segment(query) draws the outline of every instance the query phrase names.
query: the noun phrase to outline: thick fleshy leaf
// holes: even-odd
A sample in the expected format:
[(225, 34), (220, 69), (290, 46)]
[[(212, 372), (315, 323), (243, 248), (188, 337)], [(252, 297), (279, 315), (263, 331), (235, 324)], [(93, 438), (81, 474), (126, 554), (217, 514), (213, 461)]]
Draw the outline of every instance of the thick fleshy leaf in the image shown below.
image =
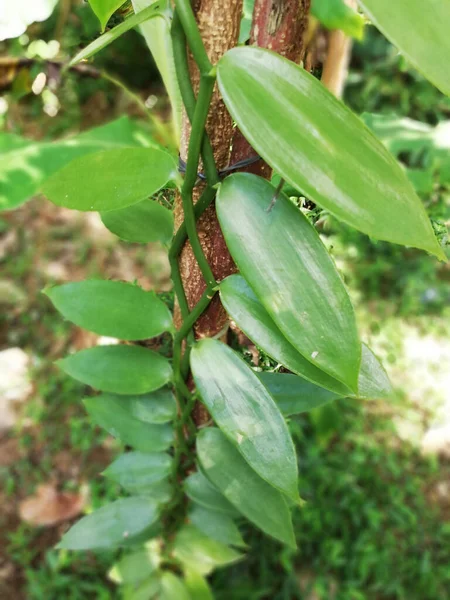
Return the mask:
[(106, 212), (101, 214), (102, 221), (107, 228), (121, 239), (130, 242), (142, 243), (159, 242), (168, 245), (172, 239), (174, 227), (174, 221), (172, 212), (155, 201), (150, 199), (146, 199), (138, 203), (123, 209)]
[(160, 562), (159, 554), (155, 552), (150, 543), (148, 547), (142, 548), (124, 556), (112, 567), (108, 574), (108, 578), (116, 583), (125, 584), (131, 584), (135, 585), (145, 580), (158, 569)]
[(223, 495), (214, 487), (202, 473), (199, 471), (186, 478), (184, 485), (186, 495), (194, 502), (205, 508), (233, 517), (240, 515)]
[(217, 541), (227, 545), (232, 545), (238, 547), (245, 547), (246, 545), (236, 525), (230, 517), (205, 508), (195, 503), (189, 512), (189, 519), (192, 524), (209, 537)]
[(165, 571), (162, 575), (160, 581), (160, 591), (159, 600), (193, 600), (183, 580), (169, 571)]
[(333, 262), (314, 228), (305, 216), (284, 194), (280, 195), (273, 208), (268, 212), (275, 190), (268, 181), (251, 174), (240, 173), (228, 177), (220, 187), (217, 203), (219, 221), (231, 254), (243, 275), (282, 333), (307, 360), (356, 391), (361, 351), (353, 308), (342, 280)]
[(259, 378), (268, 390), (276, 402), (280, 410), (284, 416), (288, 416), (307, 412), (324, 404), (342, 397), (342, 396), (314, 384), (296, 375), (263, 372), (258, 374)]
[(106, 47), (126, 32), (152, 18), (157, 17), (164, 17), (167, 12), (167, 0), (159, 0), (158, 3), (147, 8), (138, 14), (135, 14), (129, 17), (123, 22), (117, 26), (102, 35), (82, 50), (70, 61), (69, 66), (73, 66), (84, 60), (88, 59)]
[(348, 395), (350, 392), (349, 388), (314, 365), (295, 349), (282, 333), (244, 278), (239, 275), (231, 275), (220, 283), (220, 295), (222, 303), (228, 314), (242, 331), (262, 350), (289, 370), (320, 386), (342, 395)]
[(159, 516), (157, 505), (153, 502), (146, 498), (131, 498), (121, 499), (107, 505), (80, 520), (64, 535), (57, 548), (62, 549), (77, 550), (110, 549), (118, 546), (127, 545), (151, 528)]
[(87, 281), (74, 282), (48, 288), (43, 291), (51, 300), (57, 309), (68, 320), (85, 329), (101, 335), (127, 340), (141, 340), (155, 337), (172, 328), (172, 317), (168, 308), (157, 296), (154, 292), (147, 292), (138, 286), (133, 284), (118, 281), (96, 280), (85, 280)]
[(143, 404), (148, 400), (152, 401), (152, 395), (139, 397), (118, 396), (106, 394), (84, 399), (85, 407), (95, 423), (126, 444), (142, 452), (158, 452), (168, 449), (172, 443), (174, 435), (172, 426), (165, 424), (152, 424), (141, 419), (133, 409), (133, 403), (142, 400)]
[(391, 155), (355, 115), (338, 100), (315, 78), (297, 65), (267, 50), (251, 47), (233, 48), (223, 56), (218, 65), (218, 79), (221, 92), (227, 106), (242, 132), (258, 153), (288, 182), (309, 198), (341, 220), (375, 238), (424, 249), (444, 259), (443, 252), (436, 239), (426, 213), (405, 174)]
[(197, 438), (197, 451), (201, 465), (208, 477), (236, 509), (255, 525), (267, 534), (291, 547), (296, 547), (290, 512), (284, 496), (257, 475), (249, 466), (236, 449), (217, 428), (208, 428), (200, 431)]
[(450, 95), (450, 75), (448, 67), (450, 60), (450, 41), (448, 33), (450, 28), (450, 5), (448, 0), (427, 0), (426, 6), (419, 0), (396, 0), (392, 3), (388, 0), (359, 0), (360, 5), (379, 29), (407, 58), (420, 72), (445, 94)]
[(185, 574), (185, 582), (193, 600), (214, 600), (213, 596), (207, 581), (197, 570), (189, 569)]
[(362, 39), (364, 31), (364, 26), (365, 22), (363, 17), (343, 0), (312, 0), (311, 14), (315, 17), (328, 29), (333, 30), (337, 29), (341, 30), (348, 35), (360, 40)]
[(127, 452), (114, 461), (103, 473), (104, 476), (116, 482), (132, 494), (139, 495), (143, 495), (157, 483), (167, 478), (171, 471), (172, 458), (167, 454), (159, 453)]
[(191, 368), (198, 392), (217, 425), (238, 450), (247, 462), (262, 478), (294, 500), (298, 501), (297, 464), (295, 449), (286, 424), (273, 399), (245, 361), (229, 347), (217, 340), (203, 339), (195, 345), (191, 352)]
[(166, 185), (168, 181), (176, 176), (176, 167), (173, 159), (167, 152), (154, 148), (122, 148), (108, 150), (75, 159), (44, 182), (42, 191), (46, 197), (56, 205), (81, 211), (103, 211), (118, 210), (139, 202), (150, 196)]
[(123, 2), (122, 0), (89, 0), (89, 3), (93, 11), (99, 19), (101, 26), (102, 31), (103, 31), (108, 21), (115, 11), (119, 9), (122, 6)]
[(172, 369), (168, 360), (155, 352), (140, 346), (115, 345), (111, 346), (100, 346), (80, 351), (56, 362), (60, 368), (73, 378), (78, 380), (101, 391), (110, 392), (118, 394), (144, 394), (160, 388), (166, 384), (172, 378)]
[(185, 525), (178, 533), (174, 542), (173, 551), (174, 556), (187, 568), (195, 569), (201, 574), (209, 574), (214, 568), (231, 564), (241, 559), (242, 555), (235, 550), (207, 536), (198, 529), (192, 525)]

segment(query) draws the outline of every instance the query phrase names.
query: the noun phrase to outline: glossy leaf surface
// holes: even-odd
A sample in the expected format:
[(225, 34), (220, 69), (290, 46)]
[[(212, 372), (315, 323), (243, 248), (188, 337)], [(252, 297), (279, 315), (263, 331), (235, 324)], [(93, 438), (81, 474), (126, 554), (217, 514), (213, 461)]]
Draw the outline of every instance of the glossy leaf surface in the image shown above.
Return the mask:
[(121, 148), (108, 150), (77, 158), (46, 180), (42, 187), (42, 191), (48, 199), (58, 206), (83, 211), (107, 211), (121, 209), (141, 201), (155, 193), (175, 176), (176, 168), (172, 157), (164, 151), (154, 148)]
[(112, 502), (83, 518), (70, 529), (63, 537), (57, 548), (73, 550), (108, 549), (130, 543), (133, 539), (149, 529), (155, 523), (159, 516), (156, 504), (145, 498), (135, 498), (131, 497)]
[[(103, 394), (102, 395), (84, 399), (86, 409), (95, 423), (126, 444), (143, 452), (159, 452), (165, 450), (172, 444), (174, 435), (172, 426), (164, 424), (152, 424), (144, 421), (137, 416), (132, 407), (134, 400), (139, 401), (139, 397), (118, 396)], [(145, 404), (147, 395), (141, 397)]]
[(290, 513), (284, 496), (257, 475), (249, 466), (236, 449), (217, 428), (207, 428), (199, 432), (197, 439), (197, 451), (201, 465), (208, 477), (236, 509), (255, 525), (267, 534), (291, 547), (296, 547)]
[(294, 500), (298, 500), (297, 465), (295, 450), (286, 424), (276, 404), (256, 375), (240, 356), (219, 340), (205, 339), (198, 342), (191, 351), (191, 368), (198, 392), (217, 425), (238, 450), (247, 462), (262, 478)]
[(101, 26), (101, 28), (103, 31), (108, 21), (115, 11), (121, 7), (123, 3), (121, 0), (89, 0), (89, 3), (93, 11), (99, 19)]
[(226, 105), (243, 133), (254, 148), (289, 184), (302, 191), (305, 196), (330, 212), (339, 219), (375, 238), (424, 249), (443, 259), (443, 253), (435, 237), (425, 210), (401, 168), (390, 154), (357, 117), (329, 92), (318, 80), (295, 64), (269, 51), (252, 47), (233, 48), (223, 56), (218, 65), (219, 86)]
[(448, 33), (450, 29), (450, 3), (446, 0), (427, 0), (426, 6), (419, 0), (396, 0), (392, 3), (388, 0), (359, 0), (360, 5), (379, 29), (408, 59), (420, 72), (445, 94), (450, 95), (450, 75), (448, 67), (450, 60), (450, 41)]
[(101, 335), (118, 338), (124, 340), (141, 340), (155, 337), (166, 331), (170, 330), (172, 326), (172, 317), (168, 308), (157, 296), (154, 292), (147, 292), (138, 286), (133, 284), (118, 281), (98, 280), (87, 280), (79, 282), (74, 282), (48, 288), (44, 292), (51, 300), (57, 309), (66, 319), (87, 330)]
[(70, 376), (101, 391), (110, 392), (118, 394), (143, 394), (160, 388), (170, 380), (172, 375), (172, 369), (168, 360), (157, 353), (140, 346), (115, 345), (113, 346), (100, 346), (84, 350), (57, 361), (58, 366)]
[(223, 514), (208, 509), (196, 504), (194, 504), (189, 512), (189, 519), (192, 524), (210, 538), (227, 545), (232, 545), (238, 547), (246, 547), (238, 528), (231, 518)]
[(280, 195), (271, 211), (267, 211), (275, 192), (270, 183), (254, 175), (240, 173), (228, 177), (220, 187), (217, 203), (217, 211), (221, 227), (231, 254), (243, 275), (282, 333), (301, 354), (314, 365), (356, 390), (361, 353), (353, 308), (346, 290), (333, 262), (314, 228), (303, 214), (284, 194)]
[(174, 227), (174, 221), (172, 212), (155, 201), (150, 199), (146, 199), (131, 206), (118, 210), (111, 211), (101, 214), (103, 224), (113, 233), (123, 240), (130, 242), (140, 243), (159, 242), (163, 244), (168, 245), (172, 239)]
[(185, 525), (180, 530), (175, 538), (173, 554), (185, 566), (196, 570), (201, 574), (209, 574), (215, 567), (229, 565), (241, 559), (242, 555), (235, 550), (207, 536), (198, 529), (192, 525)]
[(155, 483), (157, 483), (167, 478), (170, 473), (172, 460), (168, 454), (159, 453), (127, 452), (114, 461), (102, 474), (116, 482), (132, 494), (140, 495), (144, 495), (148, 489), (153, 487)]
[(186, 494), (192, 501), (207, 509), (228, 515), (233, 517), (239, 514), (223, 495), (216, 489), (200, 471), (199, 471), (188, 476), (184, 482), (184, 486)]

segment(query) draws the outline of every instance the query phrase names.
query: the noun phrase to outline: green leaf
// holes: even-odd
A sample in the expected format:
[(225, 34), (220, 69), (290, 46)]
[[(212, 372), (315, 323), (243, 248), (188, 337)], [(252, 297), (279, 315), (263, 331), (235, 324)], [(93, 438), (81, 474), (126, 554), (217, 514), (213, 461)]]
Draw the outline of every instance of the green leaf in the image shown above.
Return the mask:
[(121, 209), (141, 201), (155, 193), (176, 176), (176, 168), (172, 157), (166, 152), (153, 148), (119, 148), (83, 156), (72, 161), (44, 182), (42, 192), (56, 205), (83, 211), (105, 211)]
[(108, 467), (103, 473), (104, 476), (114, 481), (131, 493), (137, 495), (145, 495), (147, 489), (151, 488), (157, 483), (167, 478), (171, 471), (172, 458), (167, 454), (161, 453), (128, 452), (123, 454)]
[(243, 277), (239, 275), (231, 275), (220, 283), (220, 295), (223, 306), (229, 315), (241, 330), (260, 348), (271, 357), (296, 374), (320, 386), (342, 395), (347, 395), (351, 392), (346, 386), (314, 365), (300, 354), (284, 336)]
[(356, 391), (361, 352), (354, 311), (342, 280), (333, 262), (314, 228), (303, 214), (284, 194), (280, 194), (272, 210), (268, 210), (275, 192), (270, 183), (255, 175), (240, 173), (228, 177), (221, 185), (217, 201), (217, 211), (221, 227), (229, 250), (241, 272), (282, 333), (307, 360)]
[(228, 516), (235, 517), (239, 514), (223, 495), (214, 487), (202, 473), (199, 471), (188, 476), (184, 483), (185, 493), (192, 501), (210, 510), (222, 513)]
[(220, 60), (218, 66), (219, 86), (226, 105), (246, 138), (269, 165), (290, 184), (303, 192), (305, 196), (348, 224), (375, 238), (428, 250), (440, 258), (444, 258), (443, 252), (436, 239), (424, 208), (397, 162), (355, 115), (330, 93), (318, 80), (295, 64), (267, 50), (251, 47), (239, 47), (228, 51)]
[(361, 368), (358, 383), (359, 388), (358, 397), (362, 399), (372, 399), (393, 398), (394, 392), (391, 383), (381, 363), (371, 350), (364, 344), (362, 344), (362, 355)]
[(297, 465), (295, 449), (285, 421), (271, 396), (245, 361), (228, 346), (217, 340), (203, 339), (194, 346), (191, 352), (191, 368), (198, 392), (214, 420), (229, 440), (233, 443), (252, 469), (268, 482), (294, 500), (298, 502)]
[(319, 20), (322, 25), (331, 30), (340, 29), (349, 36), (353, 37), (360, 41), (363, 38), (365, 21), (363, 17), (356, 11), (345, 3), (344, 0), (313, 0), (311, 8), (311, 14)]
[(141, 202), (125, 208), (104, 213), (101, 214), (103, 224), (113, 233), (123, 240), (130, 242), (141, 243), (160, 242), (165, 245), (169, 245), (173, 236), (174, 224), (174, 220), (172, 212), (155, 201), (150, 199), (146, 199)]
[(130, 584), (125, 584), (121, 589), (122, 594), (121, 597), (122, 600), (149, 600), (155, 598), (160, 591), (160, 579), (157, 574), (154, 574), (137, 586)]
[(124, 1), (122, 0), (89, 0), (89, 3), (93, 11), (98, 18), (100, 22), (102, 31), (103, 31), (111, 16), (123, 5)]
[(295, 549), (296, 547), (294, 533), (288, 507), (284, 496), (258, 476), (242, 457), (236, 449), (218, 429), (208, 428), (200, 431), (197, 438), (197, 451), (201, 465), (208, 477), (236, 509), (255, 525), (267, 534)]
[(159, 600), (193, 600), (183, 581), (178, 577), (169, 571), (165, 571), (162, 575), (160, 580), (161, 590)]
[(152, 396), (133, 397), (102, 394), (102, 395), (83, 399), (86, 409), (95, 423), (126, 444), (143, 452), (160, 452), (167, 449), (173, 443), (173, 428), (168, 425), (152, 424), (143, 420), (133, 409), (133, 404), (141, 401), (144, 407), (148, 401), (153, 402)]
[(193, 600), (214, 600), (212, 593), (208, 584), (205, 578), (199, 573), (193, 569), (189, 569), (185, 574), (185, 582)]
[(150, 545), (138, 550), (124, 556), (112, 567), (108, 574), (108, 578), (116, 583), (125, 584), (131, 584), (135, 585), (140, 583), (146, 579), (159, 568), (160, 560), (159, 556)]
[(95, 280), (78, 281), (45, 289), (44, 293), (50, 298), (56, 308), (66, 319), (87, 330), (92, 331), (100, 335), (115, 337), (124, 340), (141, 340), (155, 337), (164, 332), (172, 329), (172, 317), (168, 308), (157, 296), (154, 292), (147, 292), (138, 286), (133, 284), (117, 281)]
[(167, 387), (156, 390), (150, 394), (134, 396), (116, 396), (103, 394), (100, 398), (104, 398), (105, 406), (107, 410), (107, 405), (112, 402), (112, 410), (118, 409), (119, 403), (127, 413), (135, 419), (148, 423), (157, 424), (166, 423), (173, 420), (177, 413), (177, 407), (176, 400), (172, 391)]
[(211, 573), (214, 568), (231, 564), (241, 559), (242, 555), (235, 550), (207, 536), (195, 527), (191, 525), (185, 525), (179, 531), (175, 539), (173, 549), (174, 557), (178, 559), (187, 569), (194, 569), (203, 575)]
[(73, 66), (84, 60), (88, 59), (106, 47), (126, 32), (152, 18), (157, 17), (166, 17), (168, 12), (167, 2), (164, 0), (158, 0), (158, 3), (147, 8), (138, 14), (135, 14), (129, 17), (123, 22), (117, 26), (102, 35), (77, 54), (69, 63), (69, 67)]
[(232, 545), (238, 547), (247, 547), (237, 526), (229, 516), (208, 509), (196, 504), (194, 504), (189, 512), (189, 521), (199, 530), (209, 537), (217, 541), (227, 545)]
[(450, 95), (450, 75), (448, 67), (450, 60), (450, 39), (448, 33), (450, 29), (450, 3), (446, 0), (428, 0), (425, 6), (421, 0), (396, 0), (392, 2), (388, 0), (359, 0), (360, 5), (380, 31), (394, 44), (419, 71), (446, 95)]
[(80, 351), (56, 362), (64, 372), (76, 379), (101, 391), (112, 392), (118, 394), (143, 394), (158, 389), (170, 381), (172, 374), (172, 369), (168, 360), (155, 352), (140, 346), (114, 345), (112, 346), (100, 346)]
[(121, 545), (128, 544), (148, 530), (157, 520), (159, 516), (157, 505), (153, 502), (146, 498), (130, 498), (118, 500), (103, 507), (91, 514), (83, 518), (66, 533), (57, 547), (60, 549), (79, 550), (110, 549)]
[(288, 416), (307, 412), (324, 404), (342, 397), (341, 395), (318, 386), (296, 375), (263, 372), (258, 374), (261, 381), (268, 390), (276, 402), (280, 410), (284, 416)]

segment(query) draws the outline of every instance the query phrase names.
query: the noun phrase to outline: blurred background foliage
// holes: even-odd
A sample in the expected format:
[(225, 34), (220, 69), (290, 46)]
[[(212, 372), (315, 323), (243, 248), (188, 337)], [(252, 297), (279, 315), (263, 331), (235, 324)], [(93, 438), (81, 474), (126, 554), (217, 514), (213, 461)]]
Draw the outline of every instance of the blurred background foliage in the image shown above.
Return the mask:
[[(290, 425), (298, 445), (302, 495), (307, 504), (296, 514), (297, 553), (282, 548), (248, 527), (245, 538), (252, 550), (247, 561), (213, 575), (212, 584), (218, 600), (444, 600), (450, 596), (450, 417), (449, 268), (423, 253), (372, 240), (313, 208), (310, 213), (346, 280), (354, 299), (363, 336), (384, 361), (399, 395), (394, 403), (366, 403), (344, 400), (292, 419)], [(69, 522), (61, 518), (49, 527), (29, 524), (20, 507), (43, 485), (73, 499), (88, 490), (83, 510), (87, 512), (118, 494), (118, 488), (98, 475), (121, 446), (91, 424), (79, 402), (87, 390), (59, 373), (51, 363), (66, 350), (97, 344), (100, 340), (60, 320), (40, 290), (49, 283), (98, 275), (137, 281), (171, 296), (166, 252), (156, 245), (142, 246), (116, 241), (91, 214), (78, 215), (35, 199), (14, 211), (0, 213), (0, 346), (6, 353), (19, 348), (25, 357), (29, 378), (24, 399), (14, 396), (21, 404), (18, 418), (0, 426), (0, 597), (33, 600), (74, 600), (118, 598), (117, 589), (105, 574), (116, 557), (111, 554), (70, 554), (52, 549)], [(109, 78), (117, 79), (136, 94), (157, 119), (168, 121), (168, 103), (142, 35), (132, 30), (95, 58), (95, 73), (73, 71), (61, 76), (59, 63), (98, 36), (98, 21), (85, 2), (62, 0), (48, 20), (32, 24), (21, 37), (0, 42), (0, 129), (35, 140), (46, 141), (68, 137), (126, 114), (143, 120), (143, 106)], [(445, 242), (450, 209), (450, 132), (445, 123), (450, 117), (450, 102), (410, 67), (373, 27), (367, 26), (363, 40), (356, 42), (344, 101), (361, 115), (404, 165), (430, 215), (437, 234)], [(274, 368), (269, 359), (244, 345), (241, 352), (261, 369)], [(111, 19), (110, 26), (122, 20), (129, 9), (128, 4)], [(158, 139), (152, 118), (145, 127)]]

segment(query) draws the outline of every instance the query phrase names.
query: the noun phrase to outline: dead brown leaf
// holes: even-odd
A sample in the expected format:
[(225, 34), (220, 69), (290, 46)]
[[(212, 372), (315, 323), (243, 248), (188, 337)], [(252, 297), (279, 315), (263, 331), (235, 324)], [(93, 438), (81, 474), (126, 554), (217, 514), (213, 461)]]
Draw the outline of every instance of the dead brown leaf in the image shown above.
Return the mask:
[(52, 526), (75, 517), (80, 514), (84, 507), (87, 499), (87, 492), (83, 488), (80, 493), (59, 492), (52, 484), (43, 484), (37, 488), (35, 495), (26, 499), (19, 504), (19, 513), (22, 520), (32, 525), (41, 526)]

